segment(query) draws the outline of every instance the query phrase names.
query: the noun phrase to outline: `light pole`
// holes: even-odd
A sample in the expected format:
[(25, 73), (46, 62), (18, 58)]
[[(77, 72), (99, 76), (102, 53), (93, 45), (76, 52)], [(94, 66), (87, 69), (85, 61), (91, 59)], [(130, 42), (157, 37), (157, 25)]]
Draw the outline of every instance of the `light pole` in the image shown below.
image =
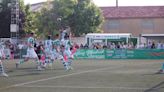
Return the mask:
[(14, 39), (14, 42), (18, 42), (19, 32), (19, 25), (20, 21), (19, 16), (19, 1), (17, 0), (11, 0), (11, 19), (10, 30), (11, 34), (10, 37), (13, 41)]
[(118, 7), (118, 0), (116, 0), (116, 7)]

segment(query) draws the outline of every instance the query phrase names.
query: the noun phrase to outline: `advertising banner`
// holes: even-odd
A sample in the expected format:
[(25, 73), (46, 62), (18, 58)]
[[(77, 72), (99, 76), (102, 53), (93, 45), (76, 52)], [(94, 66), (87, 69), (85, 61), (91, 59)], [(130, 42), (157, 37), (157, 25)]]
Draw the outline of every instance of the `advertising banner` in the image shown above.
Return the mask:
[(151, 49), (147, 49), (143, 50), (137, 49), (133, 50), (123, 49), (112, 50), (108, 49), (98, 49), (100, 50), (92, 49), (79, 49), (81, 50), (77, 50), (77, 52), (75, 54), (75, 58), (78, 59), (164, 59), (164, 50)]

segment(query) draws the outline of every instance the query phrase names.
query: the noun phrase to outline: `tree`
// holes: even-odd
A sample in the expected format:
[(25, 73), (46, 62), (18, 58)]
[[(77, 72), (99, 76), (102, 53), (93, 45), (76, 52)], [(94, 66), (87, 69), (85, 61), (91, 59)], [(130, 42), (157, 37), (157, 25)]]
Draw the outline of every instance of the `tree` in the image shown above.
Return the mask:
[(98, 32), (100, 26), (103, 21), (103, 16), (101, 14), (100, 9), (89, 0), (78, 0), (78, 2), (74, 8), (74, 12), (71, 18), (70, 19), (70, 23), (71, 23), (70, 25), (74, 34), (76, 35), (74, 36), (79, 36), (83, 34), (89, 33)]
[(25, 37), (24, 36), (26, 32), (25, 31), (25, 21), (26, 23), (25, 18), (26, 17), (25, 10), (26, 6), (24, 4), (24, 0), (19, 0), (19, 9), (20, 7), (19, 14), (19, 19), (20, 17), (19, 26), (19, 33), (21, 37)]
[(45, 3), (41, 11), (36, 13), (37, 15), (37, 21), (36, 22), (38, 30), (37, 32), (38, 34), (39, 35), (43, 37), (45, 37), (47, 35), (52, 35), (56, 34), (57, 30), (57, 26), (56, 28), (57, 23), (55, 21), (53, 13), (52, 13), (50, 8), (49, 10), (49, 3), (47, 3), (49, 2)]
[[(61, 19), (60, 23), (59, 21), (61, 27), (68, 26), (71, 28), (72, 32), (75, 36), (79, 36), (85, 33), (93, 32), (97, 32), (98, 29), (100, 25), (103, 21), (103, 18), (101, 14), (100, 9), (91, 2), (91, 0), (54, 0), (53, 3), (52, 13), (56, 16), (53, 16), (57, 18), (60, 17)], [(58, 26), (59, 28), (59, 25)]]
[[(48, 35), (53, 35), (57, 33), (59, 33), (59, 31), (57, 30), (59, 30), (64, 26), (68, 25), (68, 16), (70, 16), (73, 12), (73, 6), (76, 4), (73, 4), (75, 0), (56, 0), (52, 2), (49, 2), (45, 3), (41, 11), (39, 12), (37, 12), (37, 23), (35, 24), (39, 24), (37, 26), (38, 30), (38, 34), (43, 36)], [(51, 5), (50, 3), (53, 3), (53, 7), (51, 8), (50, 9)]]
[(0, 34), (1, 32), (0, 37), (1, 38), (6, 38), (10, 37), (10, 0), (2, 0), (0, 4)]
[[(69, 24), (71, 20), (72, 19), (70, 19), (74, 12), (74, 7), (76, 6), (77, 2), (77, 0), (54, 0), (53, 5), (53, 6), (52, 10), (51, 10), (54, 16), (54, 18), (57, 24), (58, 24), (57, 27), (59, 30), (61, 27), (68, 26), (69, 26)], [(58, 21), (58, 18), (60, 18), (60, 21)]]
[(30, 9), (30, 5), (26, 5), (25, 8), (25, 20), (24, 29), (26, 33), (28, 33), (32, 32), (36, 33), (38, 29), (37, 26), (36, 22), (37, 20), (37, 14), (32, 12)]

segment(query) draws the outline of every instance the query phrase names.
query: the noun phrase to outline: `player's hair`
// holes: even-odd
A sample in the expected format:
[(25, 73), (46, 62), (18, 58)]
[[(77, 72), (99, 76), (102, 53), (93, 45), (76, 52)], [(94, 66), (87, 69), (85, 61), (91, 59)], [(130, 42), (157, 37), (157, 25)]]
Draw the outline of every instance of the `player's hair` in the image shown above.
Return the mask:
[(46, 37), (49, 39), (51, 39), (51, 36), (49, 35)]
[(33, 31), (32, 33), (31, 31), (30, 35), (34, 35)]
[(66, 33), (64, 37), (66, 39), (70, 38), (69, 37), (68, 33)]
[(59, 47), (63, 48), (66, 46), (62, 45)]
[(56, 34), (55, 37), (59, 37), (59, 34)]

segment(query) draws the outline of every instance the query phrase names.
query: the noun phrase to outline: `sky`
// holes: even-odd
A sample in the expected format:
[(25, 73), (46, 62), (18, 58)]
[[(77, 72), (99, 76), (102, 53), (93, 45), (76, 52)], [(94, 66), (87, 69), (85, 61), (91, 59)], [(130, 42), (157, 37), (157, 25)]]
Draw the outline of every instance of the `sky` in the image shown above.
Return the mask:
[[(118, 6), (164, 6), (164, 0), (118, 0)], [(116, 4), (116, 0), (93, 0), (96, 5), (99, 6), (115, 6)], [(29, 3), (30, 4), (46, 1), (47, 0), (24, 0), (26, 5), (27, 4)]]

